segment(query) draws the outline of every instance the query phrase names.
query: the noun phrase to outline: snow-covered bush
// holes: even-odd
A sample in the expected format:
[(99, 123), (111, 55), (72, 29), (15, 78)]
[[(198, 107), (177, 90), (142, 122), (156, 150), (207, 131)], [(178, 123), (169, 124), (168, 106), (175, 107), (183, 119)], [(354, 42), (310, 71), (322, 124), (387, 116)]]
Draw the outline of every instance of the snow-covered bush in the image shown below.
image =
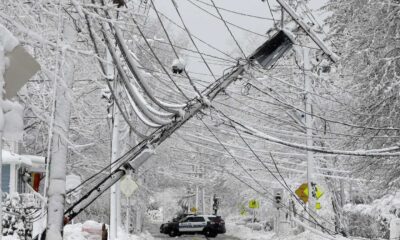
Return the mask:
[(369, 204), (356, 204), (358, 205), (349, 204), (345, 205), (344, 210), (346, 214), (349, 228), (348, 228), (350, 235), (354, 236), (358, 236), (368, 238), (372, 238), (383, 237), (387, 238), (389, 235), (389, 225), (391, 220), (397, 216), (400, 212), (400, 193), (397, 193), (393, 195), (390, 194), (386, 195), (381, 198), (376, 200)]

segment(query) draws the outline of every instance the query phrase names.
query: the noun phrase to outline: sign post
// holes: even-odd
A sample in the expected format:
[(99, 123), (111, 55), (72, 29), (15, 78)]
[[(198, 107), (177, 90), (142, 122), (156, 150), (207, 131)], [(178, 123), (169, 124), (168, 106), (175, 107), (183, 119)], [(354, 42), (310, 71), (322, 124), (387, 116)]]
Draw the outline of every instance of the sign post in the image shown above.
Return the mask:
[(134, 180), (133, 180), (131, 175), (129, 174), (130, 175), (125, 175), (122, 179), (120, 183), (120, 191), (125, 195), (127, 204), (126, 215), (126, 221), (125, 223), (126, 233), (129, 234), (129, 226), (130, 224), (129, 219), (130, 207), (130, 197), (138, 188), (138, 186)]
[(249, 201), (249, 208), (253, 209), (253, 222), (252, 220), (253, 224), (255, 221), (256, 209), (260, 208), (259, 207), (259, 202), (257, 200), (253, 199)]

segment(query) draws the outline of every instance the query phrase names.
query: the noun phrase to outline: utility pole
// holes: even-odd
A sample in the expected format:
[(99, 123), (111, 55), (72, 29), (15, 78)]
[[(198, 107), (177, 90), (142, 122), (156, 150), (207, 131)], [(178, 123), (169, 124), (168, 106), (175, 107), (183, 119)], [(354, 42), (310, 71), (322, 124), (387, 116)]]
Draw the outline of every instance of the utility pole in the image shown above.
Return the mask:
[(202, 190), (202, 214), (205, 214), (206, 210), (204, 209), (206, 209), (205, 198), (205, 189), (203, 185)]
[[(119, 185), (118, 183), (111, 186), (110, 193), (110, 225), (109, 236), (110, 240), (117, 240), (118, 225), (119, 221), (118, 222), (119, 215), (118, 211), (120, 208), (118, 207), (119, 201), (118, 202), (119, 196), (118, 198), (119, 192)], [(118, 108), (114, 102), (113, 109), (113, 116), (112, 123), (113, 121), (112, 130), (111, 163), (117, 160), (119, 156), (119, 115)], [(117, 80), (114, 75), (113, 70), (113, 65), (111, 64), (112, 60), (109, 52), (107, 50), (107, 58), (108, 62), (107, 67), (107, 75), (108, 81), (114, 81), (114, 90), (117, 94), (118, 90), (117, 89), (118, 85)], [(116, 166), (111, 166), (111, 172), (114, 172)]]
[(199, 169), (201, 170), (201, 174), (200, 176), (202, 180), (202, 214), (205, 214), (205, 187), (204, 183), (205, 173), (205, 167), (203, 166)]
[(198, 212), (199, 200), (199, 187), (200, 186), (196, 185), (196, 191), (195, 202), (196, 214)]
[(194, 175), (196, 179), (196, 183), (195, 198), (195, 203), (196, 213), (198, 212), (199, 206), (199, 187), (197, 182), (198, 172), (198, 167), (197, 165), (193, 165), (194, 171)]
[[(311, 70), (310, 53), (310, 49), (303, 46), (303, 65), (305, 92), (305, 119), (306, 131), (307, 139), (306, 144), (309, 148), (313, 146), (313, 128), (312, 107), (311, 97), (312, 87), (312, 80), (309, 76), (306, 71)], [(313, 151), (307, 150), (307, 172), (308, 194), (308, 208), (310, 215), (314, 213), (315, 203), (314, 190), (313, 174), (314, 176), (314, 156)]]

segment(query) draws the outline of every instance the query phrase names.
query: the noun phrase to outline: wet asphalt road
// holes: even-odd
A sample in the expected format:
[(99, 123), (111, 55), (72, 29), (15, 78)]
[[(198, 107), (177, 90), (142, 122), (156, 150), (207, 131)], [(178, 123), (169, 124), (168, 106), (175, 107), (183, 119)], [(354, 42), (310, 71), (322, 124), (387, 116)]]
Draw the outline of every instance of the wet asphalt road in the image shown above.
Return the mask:
[(240, 239), (226, 235), (227, 234), (219, 234), (217, 237), (213, 238), (206, 238), (205, 236), (201, 235), (184, 235), (177, 237), (169, 237), (168, 235), (160, 233), (159, 231), (159, 227), (161, 227), (157, 224), (149, 224), (146, 230), (150, 232), (155, 239), (161, 239), (180, 240), (207, 240), (205, 239), (214, 240), (240, 240)]

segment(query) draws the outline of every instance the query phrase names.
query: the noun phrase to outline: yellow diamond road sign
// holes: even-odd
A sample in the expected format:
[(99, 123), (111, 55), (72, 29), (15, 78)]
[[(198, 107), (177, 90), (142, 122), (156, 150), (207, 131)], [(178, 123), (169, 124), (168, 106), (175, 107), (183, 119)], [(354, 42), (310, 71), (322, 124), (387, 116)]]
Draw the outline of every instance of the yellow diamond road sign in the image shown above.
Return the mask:
[(129, 197), (138, 189), (138, 185), (136, 183), (129, 174), (121, 180), (120, 185), (120, 189), (123, 194), (127, 197)]
[(250, 200), (249, 203), (249, 208), (254, 209), (259, 208), (259, 202), (257, 200), (253, 199), (254, 200)]
[[(309, 194), (308, 191), (308, 185), (307, 183), (303, 183), (295, 192), (298, 197), (305, 203), (309, 202), (308, 201)], [(322, 197), (324, 193), (321, 187), (317, 185), (315, 188), (316, 188), (316, 199), (318, 199)]]
[[(320, 187), (318, 186), (316, 186), (316, 199), (319, 199), (324, 193)], [(304, 189), (304, 193), (308, 198), (309, 194), (308, 191), (308, 187)]]

